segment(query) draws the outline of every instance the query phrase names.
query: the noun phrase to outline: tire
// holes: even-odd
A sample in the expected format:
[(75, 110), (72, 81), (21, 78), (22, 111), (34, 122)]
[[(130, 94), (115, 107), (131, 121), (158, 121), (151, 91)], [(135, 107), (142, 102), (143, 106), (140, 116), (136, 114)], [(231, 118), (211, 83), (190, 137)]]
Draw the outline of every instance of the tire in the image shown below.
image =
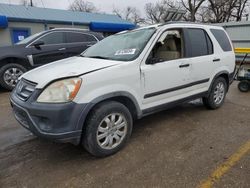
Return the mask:
[(13, 90), (17, 82), (18, 78), (19, 77), (24, 73), (28, 70), (27, 69), (21, 65), (12, 63), (9, 63), (0, 68), (0, 85), (4, 88), (8, 90)]
[[(112, 101), (108, 101), (99, 104), (94, 108), (88, 117), (83, 132), (82, 144), (88, 152), (96, 157), (105, 157), (114, 154), (123, 148), (128, 140), (132, 132), (133, 122), (131, 114), (127, 108), (122, 104), (118, 102)], [(115, 127), (115, 121), (117, 124)], [(111, 143), (110, 139), (112, 141), (112, 145)]]
[(203, 104), (209, 109), (214, 109), (212, 110), (219, 108), (223, 105), (226, 95), (228, 89), (228, 85), (226, 81), (223, 77), (218, 77), (213, 83), (209, 94), (208, 97), (204, 97), (203, 100)]
[(238, 89), (242, 92), (248, 92), (250, 89), (250, 82), (246, 80), (242, 80), (244, 81), (240, 81), (238, 85)]

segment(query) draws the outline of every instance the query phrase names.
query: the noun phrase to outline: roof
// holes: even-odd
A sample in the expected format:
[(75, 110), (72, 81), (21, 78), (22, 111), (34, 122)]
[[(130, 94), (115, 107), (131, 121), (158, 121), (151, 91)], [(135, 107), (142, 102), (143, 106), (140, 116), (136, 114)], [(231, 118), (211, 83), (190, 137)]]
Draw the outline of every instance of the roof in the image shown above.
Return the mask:
[(92, 34), (99, 37), (103, 37), (103, 35), (97, 32), (86, 30), (88, 29), (73, 28), (53, 28), (55, 29), (46, 30), (46, 32), (61, 31), (72, 32), (70, 31), (75, 32), (79, 32), (88, 34)]
[(120, 18), (119, 16), (110, 14), (89, 13), (66, 10), (52, 9), (44, 8), (32, 7), (28, 6), (14, 5), (4, 4), (0, 3), (0, 15), (5, 16), (6, 16), (9, 21), (24, 21), (31, 22), (62, 23), (86, 24), (86, 25), (91, 23), (92, 22), (108, 23), (119, 24), (131, 24), (131, 23), (127, 21)]

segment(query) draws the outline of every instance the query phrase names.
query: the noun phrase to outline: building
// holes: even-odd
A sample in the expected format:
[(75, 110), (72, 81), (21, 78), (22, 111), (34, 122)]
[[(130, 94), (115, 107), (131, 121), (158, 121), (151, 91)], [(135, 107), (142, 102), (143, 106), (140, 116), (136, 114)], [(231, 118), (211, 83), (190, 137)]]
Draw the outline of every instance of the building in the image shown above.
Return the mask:
[[(235, 48), (250, 48), (250, 21), (243, 21), (239, 22), (231, 22), (219, 24), (219, 25), (223, 26), (229, 35), (233, 43)], [(244, 55), (240, 54), (236, 54), (236, 59), (238, 62), (241, 61)], [(250, 62), (250, 53), (249, 56), (246, 60), (248, 61), (246, 62)]]
[(81, 12), (77, 12), (66, 10), (62, 10), (42, 8), (26, 6), (16, 5), (0, 4), (0, 46), (10, 45), (15, 43), (29, 36), (42, 31), (55, 28), (67, 28), (69, 27), (80, 28), (99, 32), (103, 32), (105, 34), (115, 33), (121, 31), (135, 28), (135, 25), (127, 21), (126, 21), (115, 15), (107, 14), (91, 13)]

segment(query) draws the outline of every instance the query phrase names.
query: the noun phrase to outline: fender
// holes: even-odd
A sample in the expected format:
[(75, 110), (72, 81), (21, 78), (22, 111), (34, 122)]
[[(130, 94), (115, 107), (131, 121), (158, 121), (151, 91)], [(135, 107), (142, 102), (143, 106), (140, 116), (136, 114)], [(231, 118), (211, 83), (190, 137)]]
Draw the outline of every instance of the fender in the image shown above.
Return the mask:
[(82, 130), (87, 117), (89, 113), (93, 108), (95, 105), (103, 101), (114, 98), (115, 97), (125, 97), (131, 100), (133, 103), (136, 109), (136, 115), (138, 119), (142, 117), (142, 112), (136, 99), (133, 95), (128, 92), (124, 91), (116, 91), (118, 92), (114, 92), (103, 95), (96, 98), (86, 105), (81, 114), (81, 116), (78, 121), (77, 126), (77, 130)]
[(216, 74), (211, 82), (208, 92), (207, 96), (208, 94), (209, 96), (210, 91), (211, 93), (212, 86), (215, 80), (219, 77), (221, 76), (219, 75), (226, 74), (228, 78), (228, 82), (230, 78), (229, 77), (230, 73), (227, 71), (221, 71)]
[[(23, 57), (19, 56), (5, 56), (1, 58), (0, 61), (0, 67), (2, 65), (2, 61), (3, 62), (7, 59), (11, 59), (11, 58), (20, 60), (25, 63), (26, 68), (28, 66), (32, 66), (28, 60)], [(17, 62), (12, 62), (15, 63), (19, 63)]]

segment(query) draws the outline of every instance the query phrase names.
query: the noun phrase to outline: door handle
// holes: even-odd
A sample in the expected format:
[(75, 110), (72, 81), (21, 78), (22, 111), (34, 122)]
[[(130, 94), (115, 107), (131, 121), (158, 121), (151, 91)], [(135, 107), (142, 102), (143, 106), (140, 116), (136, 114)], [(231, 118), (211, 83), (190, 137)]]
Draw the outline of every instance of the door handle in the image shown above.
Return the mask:
[(93, 44), (89, 44), (89, 45), (86, 46), (89, 47), (93, 46)]
[(65, 48), (62, 48), (58, 49), (58, 51), (63, 51), (67, 49)]
[(219, 58), (215, 58), (214, 60), (213, 58), (213, 62), (219, 62), (221, 60)]
[(188, 67), (191, 65), (189, 64), (183, 64), (178, 66), (180, 67), (178, 68), (183, 68)]

